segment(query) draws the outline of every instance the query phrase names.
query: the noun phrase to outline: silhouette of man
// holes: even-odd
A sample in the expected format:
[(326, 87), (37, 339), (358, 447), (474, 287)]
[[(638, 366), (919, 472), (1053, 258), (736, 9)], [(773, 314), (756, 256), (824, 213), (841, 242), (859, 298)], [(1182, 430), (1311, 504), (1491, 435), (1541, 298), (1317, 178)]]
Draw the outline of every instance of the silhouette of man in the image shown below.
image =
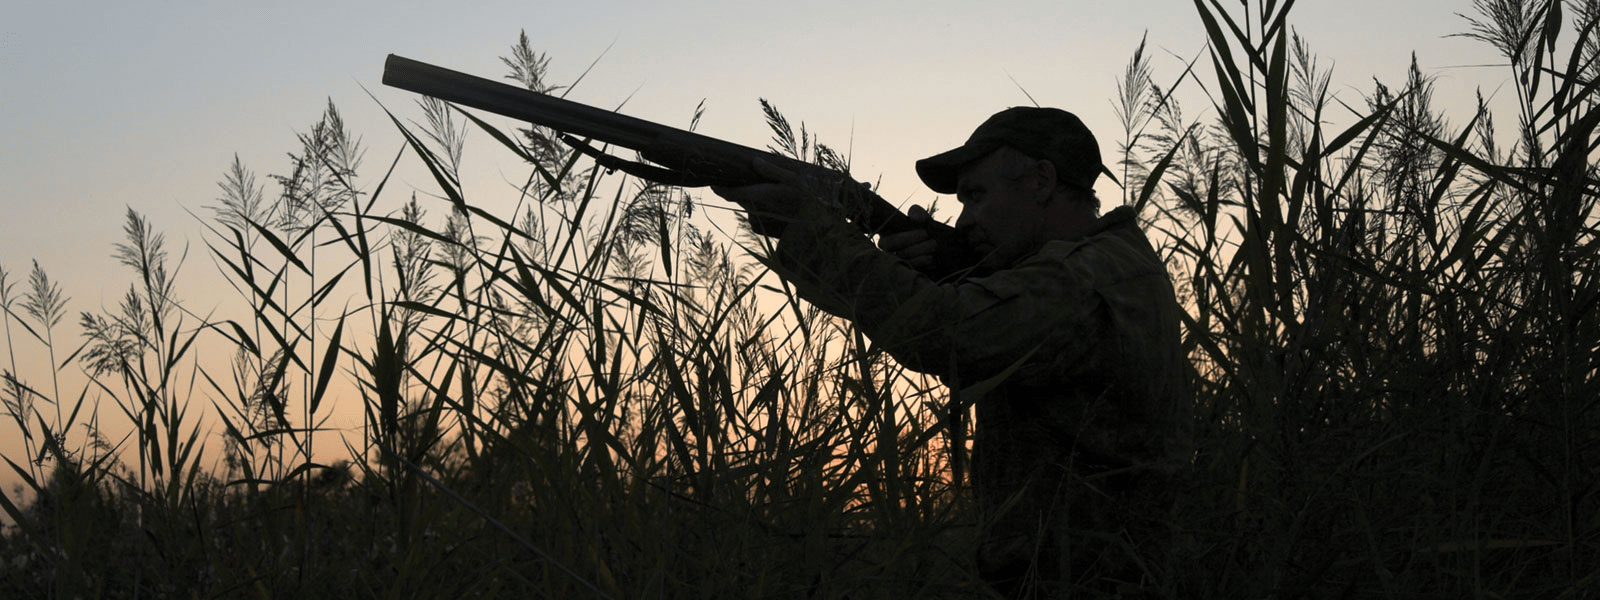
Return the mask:
[[(919, 270), (930, 267), (938, 244), (922, 230), (882, 236), (877, 248), (816, 196), (818, 188), (782, 170), (760, 165), (776, 183), (714, 190), (759, 216), (779, 219), (773, 267), (806, 299), (831, 314), (851, 320), (906, 367), (942, 377), (958, 406), (974, 406), (972, 481), (980, 522), (977, 564), (981, 576), (1006, 597), (1063, 597), (1151, 588), (1164, 573), (1172, 539), (1169, 515), (1176, 475), (1187, 461), (1190, 407), (1179, 335), (1179, 310), (1164, 265), (1125, 206), (1100, 217), (1093, 182), (1104, 169), (1094, 136), (1074, 114), (1051, 108), (1017, 107), (992, 115), (962, 146), (917, 162), (917, 174), (932, 191), (955, 195), (963, 207), (955, 227), (984, 256), (971, 277), (940, 283)], [(928, 219), (926, 212), (913, 206), (912, 218)]]

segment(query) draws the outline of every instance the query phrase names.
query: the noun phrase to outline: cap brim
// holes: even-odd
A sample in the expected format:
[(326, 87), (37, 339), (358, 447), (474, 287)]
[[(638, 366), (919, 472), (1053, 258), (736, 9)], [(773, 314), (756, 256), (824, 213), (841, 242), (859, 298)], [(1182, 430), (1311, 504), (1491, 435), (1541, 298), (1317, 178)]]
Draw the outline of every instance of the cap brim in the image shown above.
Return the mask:
[(920, 179), (933, 191), (943, 194), (955, 194), (958, 189), (958, 176), (961, 168), (988, 155), (1001, 145), (997, 142), (983, 142), (969, 143), (940, 154), (917, 161), (915, 167)]

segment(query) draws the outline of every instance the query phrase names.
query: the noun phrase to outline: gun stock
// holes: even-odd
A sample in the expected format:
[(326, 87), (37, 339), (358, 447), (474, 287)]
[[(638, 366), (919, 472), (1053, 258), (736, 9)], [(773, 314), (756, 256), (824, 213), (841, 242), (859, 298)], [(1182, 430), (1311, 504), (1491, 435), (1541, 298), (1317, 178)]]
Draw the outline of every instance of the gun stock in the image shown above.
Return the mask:
[[(546, 127), (562, 133), (562, 140), (595, 159), (603, 167), (620, 170), (651, 181), (688, 187), (711, 185), (739, 186), (767, 181), (754, 171), (753, 161), (757, 158), (822, 181), (853, 181), (848, 175), (825, 167), (541, 93), (391, 54), (387, 59), (382, 81), (386, 85)], [(862, 187), (859, 193), (845, 194), (853, 205), (837, 207), (867, 234), (895, 233), (917, 229), (925, 229), (939, 243), (933, 266), (923, 272), (937, 279), (971, 274), (978, 261), (978, 255), (953, 228), (940, 222), (915, 222), (878, 195)], [(634, 150), (653, 165), (629, 161), (605, 154), (577, 137)]]

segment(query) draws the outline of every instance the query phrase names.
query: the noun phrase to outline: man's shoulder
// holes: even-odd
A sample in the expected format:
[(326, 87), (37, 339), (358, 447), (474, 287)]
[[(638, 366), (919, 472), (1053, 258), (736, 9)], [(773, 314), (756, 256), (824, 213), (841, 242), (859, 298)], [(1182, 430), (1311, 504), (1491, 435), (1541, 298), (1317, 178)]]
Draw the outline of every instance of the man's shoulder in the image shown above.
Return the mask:
[(1143, 231), (1138, 226), (1136, 216), (1131, 207), (1121, 206), (1098, 218), (1094, 225), (1082, 236), (1066, 240), (1052, 240), (1043, 246), (1034, 259), (1056, 264), (1071, 263), (1103, 264), (1107, 266), (1122, 265), (1127, 267), (1152, 268), (1161, 264)]
[(969, 280), (1001, 298), (1026, 294), (1052, 296), (1065, 298), (1084, 293), (1101, 293), (1132, 281), (1168, 282), (1167, 269), (1131, 218), (1118, 216), (1114, 213), (1101, 218), (1102, 224), (1112, 225), (1076, 239), (1049, 241), (1039, 251), (1009, 269), (999, 271), (987, 277)]

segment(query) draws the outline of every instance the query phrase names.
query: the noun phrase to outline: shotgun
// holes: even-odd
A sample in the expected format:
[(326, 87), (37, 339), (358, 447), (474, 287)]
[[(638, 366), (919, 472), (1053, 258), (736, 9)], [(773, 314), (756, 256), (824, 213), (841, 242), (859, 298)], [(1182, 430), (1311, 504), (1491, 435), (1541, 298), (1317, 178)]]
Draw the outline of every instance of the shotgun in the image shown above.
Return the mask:
[[(768, 181), (755, 172), (753, 164), (757, 158), (817, 182), (854, 183), (848, 174), (814, 164), (552, 96), (391, 54), (387, 59), (382, 81), (385, 85), (547, 127), (560, 133), (560, 140), (594, 159), (597, 165), (662, 184), (686, 187), (749, 185)], [(938, 243), (932, 265), (921, 270), (938, 281), (974, 275), (979, 255), (953, 227), (936, 221), (915, 222), (878, 195), (861, 185), (840, 186), (850, 192), (838, 194), (836, 208), (867, 235), (924, 229)], [(632, 149), (648, 163), (624, 160), (593, 147), (594, 142)], [(762, 228), (752, 221), (752, 228), (762, 234)]]

